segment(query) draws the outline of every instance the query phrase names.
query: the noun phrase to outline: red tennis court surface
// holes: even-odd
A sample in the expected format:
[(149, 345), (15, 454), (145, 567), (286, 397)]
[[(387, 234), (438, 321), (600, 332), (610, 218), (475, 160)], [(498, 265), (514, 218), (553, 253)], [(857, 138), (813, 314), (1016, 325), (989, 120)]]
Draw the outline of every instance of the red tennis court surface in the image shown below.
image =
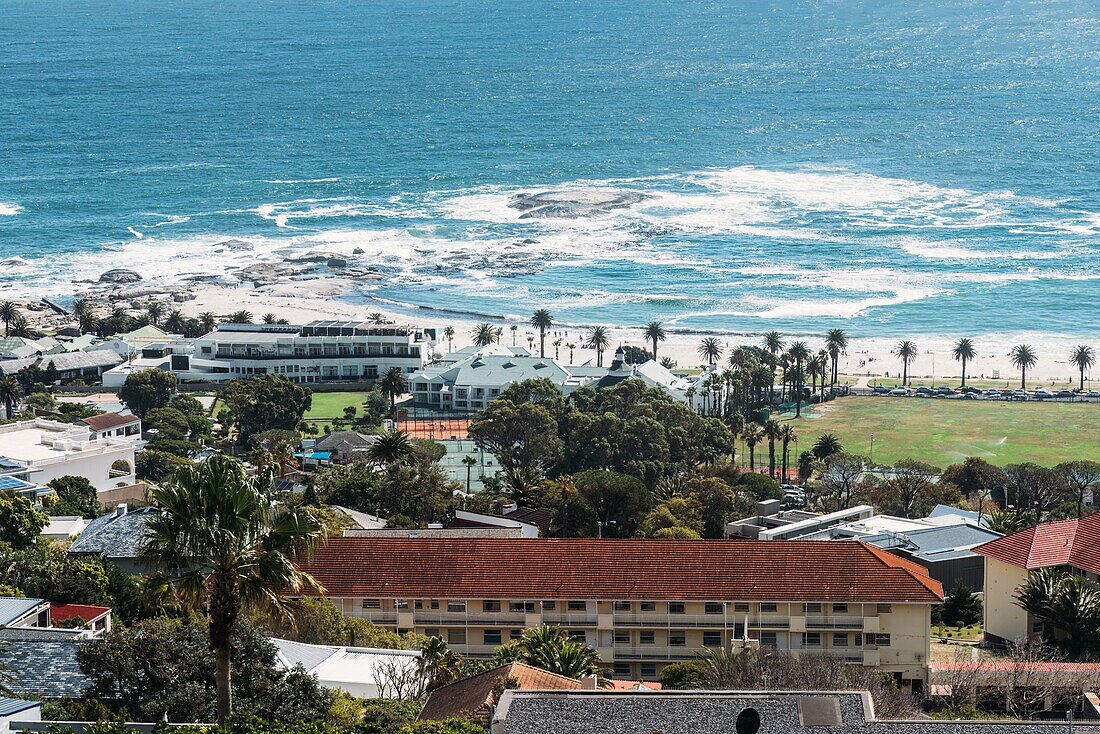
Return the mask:
[(414, 438), (434, 440), (441, 439), (467, 439), (468, 418), (408, 418), (400, 421), (399, 428), (407, 433), (410, 438)]

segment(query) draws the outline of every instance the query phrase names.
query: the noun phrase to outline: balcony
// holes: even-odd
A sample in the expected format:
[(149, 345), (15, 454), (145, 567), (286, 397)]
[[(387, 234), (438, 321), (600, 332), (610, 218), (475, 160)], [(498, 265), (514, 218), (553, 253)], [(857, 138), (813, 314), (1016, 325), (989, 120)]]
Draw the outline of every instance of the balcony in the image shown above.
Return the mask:
[(702, 627), (719, 629), (732, 627), (744, 618), (731, 615), (724, 617), (720, 614), (709, 614), (699, 615), (677, 614), (642, 613), (633, 614), (625, 613), (615, 613), (614, 618), (615, 627), (655, 627), (694, 628)]
[(385, 625), (397, 625), (397, 612), (373, 609), (355, 609), (347, 613), (350, 616), (366, 619), (376, 624)]
[(615, 645), (613, 649), (614, 659), (618, 661), (637, 660), (690, 660), (695, 658), (699, 649), (685, 646), (630, 645)]
[(786, 629), (790, 627), (790, 617), (779, 615), (757, 615), (759, 616), (749, 618), (749, 626), (759, 628), (779, 628)]
[(503, 612), (446, 612), (417, 610), (414, 615), (414, 623), (418, 625), (481, 625), (524, 626), (526, 617), (523, 613)]
[(542, 615), (544, 624), (550, 624), (566, 626), (596, 626), (598, 615), (593, 612), (566, 612), (544, 611)]
[(805, 617), (807, 629), (849, 629), (862, 630), (864, 625), (863, 617), (859, 616), (831, 616), (809, 615)]

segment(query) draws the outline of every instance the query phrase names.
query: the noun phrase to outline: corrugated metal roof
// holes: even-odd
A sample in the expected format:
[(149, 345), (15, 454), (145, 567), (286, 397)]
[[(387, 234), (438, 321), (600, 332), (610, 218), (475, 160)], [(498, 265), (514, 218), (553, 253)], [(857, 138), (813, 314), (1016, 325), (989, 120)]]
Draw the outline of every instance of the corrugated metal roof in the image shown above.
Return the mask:
[(8, 625), (26, 616), (31, 613), (43, 604), (43, 599), (29, 598), (0, 597), (0, 627)]
[(41, 705), (41, 701), (31, 701), (20, 699), (4, 697), (0, 697), (0, 716), (9, 716)]

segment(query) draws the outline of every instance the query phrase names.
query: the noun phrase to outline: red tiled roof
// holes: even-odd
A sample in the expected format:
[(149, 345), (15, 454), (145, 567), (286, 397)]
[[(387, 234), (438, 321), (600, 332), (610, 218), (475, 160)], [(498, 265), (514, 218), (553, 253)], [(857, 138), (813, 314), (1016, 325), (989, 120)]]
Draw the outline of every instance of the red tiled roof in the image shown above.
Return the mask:
[(648, 688), (653, 691), (662, 691), (662, 686), (659, 682), (643, 681), (637, 681), (612, 679), (603, 688), (607, 690), (624, 691), (634, 690), (640, 687)]
[(579, 690), (582, 684), (579, 680), (559, 675), (519, 662), (514, 662), (439, 688), (431, 693), (418, 718), (422, 720), (443, 720), (488, 710), (493, 704), (493, 689), (496, 681), (501, 678), (514, 678), (519, 690)]
[(122, 414), (115, 412), (109, 412), (95, 415), (82, 419), (82, 423), (96, 431), (103, 431), (131, 424), (137, 421), (137, 417), (131, 414)]
[(716, 600), (898, 602), (941, 602), (942, 588), (923, 567), (866, 544), (850, 541), (759, 541), (488, 539), (457, 539), (334, 537), (302, 565), (335, 597), (573, 599), (624, 600)]
[(952, 662), (932, 663), (930, 667), (933, 672), (939, 671), (972, 670), (986, 672), (1000, 672), (1024, 669), (1036, 672), (1081, 673), (1100, 674), (1100, 663), (1062, 662), (1024, 662), (1002, 661), (980, 661), (978, 662)]
[(76, 617), (88, 622), (98, 618), (104, 614), (112, 612), (110, 607), (90, 605), (72, 604), (61, 604), (50, 602), (51, 621), (55, 623), (66, 619), (70, 619)]
[(1028, 570), (1054, 566), (1069, 565), (1100, 574), (1100, 514), (1094, 514), (1078, 519), (1073, 519), (1041, 524), (977, 546), (973, 550), (978, 553)]

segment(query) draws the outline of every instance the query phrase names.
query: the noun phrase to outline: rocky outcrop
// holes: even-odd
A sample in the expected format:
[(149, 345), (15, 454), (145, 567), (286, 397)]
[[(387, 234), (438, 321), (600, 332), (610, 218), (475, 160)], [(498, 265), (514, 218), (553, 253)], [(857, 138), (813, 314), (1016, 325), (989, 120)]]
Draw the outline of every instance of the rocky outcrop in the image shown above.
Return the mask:
[(573, 191), (549, 191), (534, 193), (519, 193), (511, 197), (509, 206), (522, 212), (519, 218), (581, 218), (601, 215), (616, 209), (628, 207), (647, 198), (645, 193), (626, 191), (585, 190)]
[(105, 272), (100, 276), (99, 281), (103, 283), (124, 284), (137, 282), (142, 280), (142, 276), (138, 273), (132, 270), (124, 269), (112, 269)]

